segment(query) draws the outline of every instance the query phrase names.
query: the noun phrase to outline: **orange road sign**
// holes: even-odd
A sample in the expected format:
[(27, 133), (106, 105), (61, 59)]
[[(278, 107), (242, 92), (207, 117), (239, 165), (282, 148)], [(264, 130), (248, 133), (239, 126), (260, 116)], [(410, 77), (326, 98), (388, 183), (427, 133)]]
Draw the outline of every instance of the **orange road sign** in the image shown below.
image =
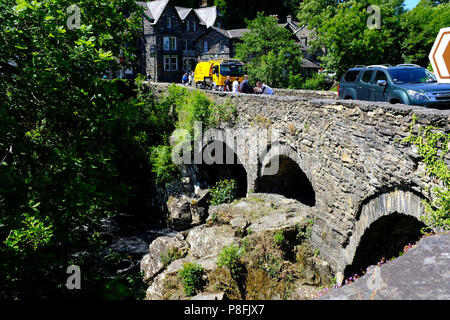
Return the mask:
[(442, 28), (439, 33), (429, 55), (429, 59), (433, 68), (436, 77), (439, 82), (446, 83), (450, 83), (450, 27), (446, 28)]

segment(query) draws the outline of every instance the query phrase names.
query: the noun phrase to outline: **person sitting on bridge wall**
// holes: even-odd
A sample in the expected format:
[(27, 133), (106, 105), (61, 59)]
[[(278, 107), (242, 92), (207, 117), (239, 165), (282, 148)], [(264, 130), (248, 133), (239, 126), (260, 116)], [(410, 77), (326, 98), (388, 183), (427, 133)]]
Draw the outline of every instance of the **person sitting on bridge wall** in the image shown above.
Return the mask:
[(258, 94), (263, 94), (274, 95), (274, 91), (268, 86), (264, 84), (262, 84), (259, 80), (256, 85), (257, 85), (254, 89), (255, 93)]

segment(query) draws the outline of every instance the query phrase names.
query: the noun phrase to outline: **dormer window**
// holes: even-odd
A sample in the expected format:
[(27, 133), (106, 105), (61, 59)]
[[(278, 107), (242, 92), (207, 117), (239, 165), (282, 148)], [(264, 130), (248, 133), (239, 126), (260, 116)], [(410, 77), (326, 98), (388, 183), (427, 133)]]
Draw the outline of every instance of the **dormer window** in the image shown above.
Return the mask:
[(172, 21), (171, 17), (168, 17), (167, 20), (167, 28), (169, 28), (169, 30), (172, 26)]

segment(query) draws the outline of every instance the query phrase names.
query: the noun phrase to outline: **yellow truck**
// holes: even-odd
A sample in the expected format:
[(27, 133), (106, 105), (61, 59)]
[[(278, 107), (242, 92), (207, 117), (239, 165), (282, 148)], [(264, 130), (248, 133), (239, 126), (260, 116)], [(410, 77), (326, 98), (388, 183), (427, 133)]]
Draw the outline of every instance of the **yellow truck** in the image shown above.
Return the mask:
[(243, 82), (244, 71), (243, 64), (237, 60), (226, 60), (222, 59), (218, 60), (203, 61), (198, 63), (195, 69), (194, 74), (194, 78), (195, 84), (197, 88), (208, 89), (214, 89), (223, 90), (227, 76), (230, 76), (231, 81), (234, 81), (236, 78), (239, 82)]

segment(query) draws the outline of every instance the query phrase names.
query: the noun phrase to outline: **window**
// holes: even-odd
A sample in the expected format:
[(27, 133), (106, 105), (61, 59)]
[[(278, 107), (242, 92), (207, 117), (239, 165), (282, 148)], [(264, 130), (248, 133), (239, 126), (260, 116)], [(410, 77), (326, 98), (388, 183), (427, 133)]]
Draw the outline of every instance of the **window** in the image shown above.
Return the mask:
[(196, 26), (196, 22), (195, 21), (191, 22), (193, 23), (192, 27), (194, 28), (192, 28), (195, 33), (197, 31), (196, 28), (197, 30)]
[(169, 28), (169, 30), (172, 26), (172, 21), (171, 17), (168, 17), (167, 20), (167, 28)]
[(219, 43), (219, 52), (224, 52), (223, 40), (222, 42), (222, 39)]
[(360, 70), (353, 70), (349, 71), (345, 74), (344, 79), (347, 82), (355, 82), (360, 72)]
[(203, 52), (206, 53), (207, 53), (209, 49), (208, 48), (208, 42), (206, 41), (204, 41), (203, 46)]
[(387, 77), (385, 72), (378, 70), (376, 73), (373, 83), (377, 84), (377, 81), (382, 80), (383, 80), (387, 81)]
[(190, 25), (189, 19), (187, 22), (186, 20), (186, 31), (189, 31), (190, 27), (189, 29)]
[(423, 68), (403, 68), (401, 69), (393, 69), (389, 70), (389, 73), (395, 84), (396, 83), (423, 83), (436, 82), (435, 78), (430, 72)]
[(178, 67), (178, 56), (164, 56), (164, 71), (177, 71)]
[(188, 50), (188, 40), (183, 40), (183, 50)]
[(362, 77), (361, 81), (364, 83), (370, 83), (370, 81), (372, 77), (374, 71), (372, 70), (369, 70), (365, 71)]
[(176, 42), (176, 38), (174, 37), (164, 37), (163, 40), (163, 46), (164, 50), (175, 50), (177, 49)]

